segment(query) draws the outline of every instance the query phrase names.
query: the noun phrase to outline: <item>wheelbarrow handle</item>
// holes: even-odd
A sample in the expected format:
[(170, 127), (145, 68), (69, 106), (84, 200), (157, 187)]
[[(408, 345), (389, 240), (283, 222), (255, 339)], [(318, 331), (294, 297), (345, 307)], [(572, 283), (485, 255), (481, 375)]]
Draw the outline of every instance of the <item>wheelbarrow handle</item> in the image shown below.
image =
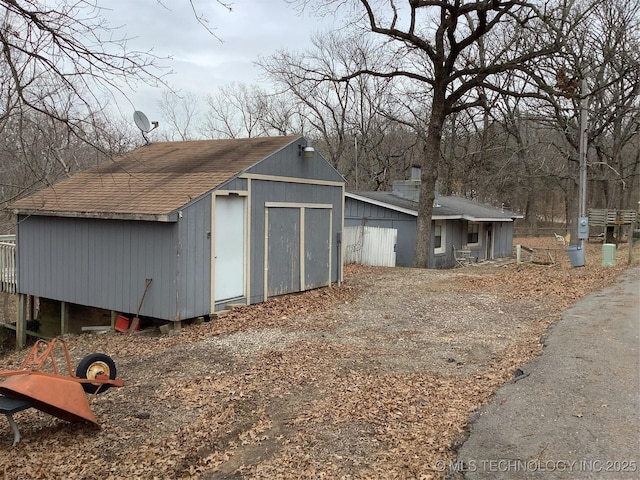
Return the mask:
[(122, 379), (111, 379), (105, 375), (98, 375), (94, 378), (88, 379), (78, 377), (74, 375), (70, 376), (62, 376), (58, 374), (33, 370), (24, 369), (22, 370), (10, 370), (0, 371), (0, 377), (7, 377), (17, 375), (35, 375), (53, 377), (82, 384), (86, 383), (89, 384), (106, 384), (117, 387), (123, 387), (125, 383)]
[(81, 378), (77, 377), (73, 377), (73, 380), (81, 384), (85, 383), (96, 384), (94, 383), (107, 384), (117, 387), (123, 387), (125, 383), (122, 379), (111, 379), (105, 375), (98, 375), (94, 378), (90, 379)]

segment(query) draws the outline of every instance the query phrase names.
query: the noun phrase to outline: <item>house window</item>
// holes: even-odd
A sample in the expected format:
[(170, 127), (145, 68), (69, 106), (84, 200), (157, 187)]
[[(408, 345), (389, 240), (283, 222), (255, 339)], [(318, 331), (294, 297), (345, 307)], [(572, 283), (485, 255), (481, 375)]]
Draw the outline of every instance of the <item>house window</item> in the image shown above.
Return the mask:
[(436, 221), (434, 227), (434, 254), (440, 254), (445, 253), (445, 232), (444, 223), (441, 221)]
[(479, 240), (480, 236), (479, 236), (481, 228), (479, 223), (475, 223), (469, 222), (468, 225), (467, 240), (467, 244), (475, 244), (475, 245), (479, 244)]

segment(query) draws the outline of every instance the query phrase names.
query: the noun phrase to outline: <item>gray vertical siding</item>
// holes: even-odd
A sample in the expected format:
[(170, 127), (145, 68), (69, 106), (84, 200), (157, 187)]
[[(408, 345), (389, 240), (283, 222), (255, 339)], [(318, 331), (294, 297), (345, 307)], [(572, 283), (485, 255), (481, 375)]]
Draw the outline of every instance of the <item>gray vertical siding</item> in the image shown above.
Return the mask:
[(17, 242), (18, 272), (18, 288), (20, 293), (128, 313), (135, 314), (143, 292), (146, 277), (153, 279), (144, 301), (141, 315), (169, 319), (175, 317), (176, 224), (168, 223), (31, 216), (19, 217)]
[(359, 220), (366, 219), (367, 225), (376, 226), (368, 222), (388, 219), (394, 219), (413, 220), (415, 223), (416, 217), (402, 212), (357, 200), (350, 198), (346, 198), (345, 203), (345, 220)]
[[(333, 214), (332, 221), (331, 280), (337, 282), (340, 269), (338, 264), (339, 256), (336, 238), (342, 227), (342, 187), (311, 184), (294, 183), (277, 181), (257, 180), (253, 179), (251, 183), (250, 222), (251, 220), (250, 267), (250, 303), (256, 303), (264, 300), (264, 276), (265, 260), (264, 256), (265, 202), (311, 203), (332, 205)], [(270, 262), (269, 269), (277, 269), (278, 265)]]
[(182, 210), (182, 218), (178, 219), (177, 276), (176, 302), (177, 308), (175, 320), (193, 318), (211, 313), (211, 234), (212, 230), (211, 221), (211, 195), (206, 195)]
[(305, 266), (305, 289), (315, 288), (328, 285), (330, 276), (330, 260), (331, 256), (329, 231), (330, 233), (330, 211), (327, 209), (319, 209), (307, 208), (305, 211), (305, 236), (304, 254)]
[(235, 178), (230, 181), (222, 185), (218, 190), (235, 191), (247, 191), (248, 180), (241, 178)]
[(317, 153), (314, 158), (309, 159), (298, 155), (298, 151), (297, 142), (284, 148), (277, 153), (255, 165), (248, 170), (249, 173), (277, 176), (344, 182), (344, 178), (327, 162)]
[(393, 222), (392, 227), (397, 229), (398, 233), (397, 242), (396, 265), (401, 266), (410, 267), (414, 266), (414, 260), (416, 236), (416, 223), (415, 219), (405, 218), (407, 219), (400, 219)]
[(495, 222), (493, 230), (494, 242), (494, 257), (496, 258), (513, 256), (513, 232), (514, 222)]
[[(405, 218), (387, 218), (383, 219), (377, 218), (367, 218), (365, 225), (368, 226), (397, 229), (396, 260), (396, 266), (411, 267), (414, 265), (414, 255), (416, 236), (416, 222), (415, 217), (397, 212), (400, 216), (404, 215)], [(362, 220), (355, 218), (345, 218), (345, 227), (357, 227), (362, 226)]]
[[(331, 204), (333, 212), (332, 220), (331, 281), (338, 281), (340, 269), (338, 264), (339, 256), (337, 242), (337, 235), (342, 229), (343, 186), (335, 186), (252, 179), (251, 183), (250, 214), (251, 229), (250, 250), (250, 303), (260, 302), (264, 300), (264, 232), (265, 202), (314, 203)], [(335, 169), (318, 154), (309, 159), (299, 155), (298, 143), (293, 143), (247, 170), (250, 174), (297, 178), (344, 183), (344, 179)], [(277, 265), (273, 264), (269, 268), (278, 269)], [(228, 184), (224, 188), (231, 188)]]
[(349, 198), (345, 200), (345, 226), (361, 226), (364, 218), (365, 225), (386, 228), (394, 228), (398, 230), (396, 253), (396, 266), (411, 267), (414, 265), (414, 259), (416, 235), (416, 217), (411, 215)]
[(268, 222), (268, 258), (269, 266), (267, 275), (268, 289), (268, 296), (275, 296), (300, 291), (300, 212), (299, 208), (270, 208)]
[[(429, 252), (429, 267), (437, 269), (449, 268), (455, 265), (453, 250), (454, 245), (458, 248), (460, 248), (461, 243), (466, 243), (466, 239), (462, 241), (461, 222), (457, 221), (446, 221), (443, 223), (444, 235), (444, 252), (439, 254), (434, 254), (433, 249)], [(436, 222), (432, 222), (431, 237), (431, 246), (435, 240), (435, 230), (432, 225)]]

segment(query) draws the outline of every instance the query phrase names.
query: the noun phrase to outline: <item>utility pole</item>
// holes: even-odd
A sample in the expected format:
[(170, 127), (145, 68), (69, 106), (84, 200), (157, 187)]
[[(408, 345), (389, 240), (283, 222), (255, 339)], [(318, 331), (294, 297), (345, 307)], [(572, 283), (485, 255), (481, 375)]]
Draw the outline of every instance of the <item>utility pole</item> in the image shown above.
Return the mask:
[(356, 130), (354, 133), (355, 159), (355, 190), (359, 192), (358, 181), (358, 146), (357, 137), (358, 133)]
[[(586, 203), (587, 167), (586, 159), (587, 157), (587, 144), (588, 114), (587, 85), (586, 79), (583, 78), (580, 86), (580, 127), (579, 160), (579, 221), (583, 220), (586, 216)], [(584, 238), (580, 238), (580, 249), (584, 248)]]

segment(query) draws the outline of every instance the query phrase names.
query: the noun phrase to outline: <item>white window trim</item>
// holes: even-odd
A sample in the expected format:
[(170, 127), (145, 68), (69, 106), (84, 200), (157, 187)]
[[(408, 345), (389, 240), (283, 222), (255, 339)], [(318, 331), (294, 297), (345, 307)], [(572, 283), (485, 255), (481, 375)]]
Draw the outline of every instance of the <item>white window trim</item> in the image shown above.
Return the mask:
[[(446, 253), (446, 222), (441, 220), (436, 220), (434, 223), (434, 227), (436, 226), (440, 226), (441, 228), (441, 246), (438, 248), (434, 248), (434, 254), (442, 254)], [(434, 232), (435, 234), (435, 230), (434, 228)]]
[(467, 246), (470, 247), (472, 246), (477, 247), (481, 245), (482, 244), (483, 224), (480, 222), (468, 222), (468, 226), (466, 234), (468, 239), (468, 235), (469, 231), (468, 232), (469, 225), (478, 225), (478, 242), (474, 243), (467, 243)]

